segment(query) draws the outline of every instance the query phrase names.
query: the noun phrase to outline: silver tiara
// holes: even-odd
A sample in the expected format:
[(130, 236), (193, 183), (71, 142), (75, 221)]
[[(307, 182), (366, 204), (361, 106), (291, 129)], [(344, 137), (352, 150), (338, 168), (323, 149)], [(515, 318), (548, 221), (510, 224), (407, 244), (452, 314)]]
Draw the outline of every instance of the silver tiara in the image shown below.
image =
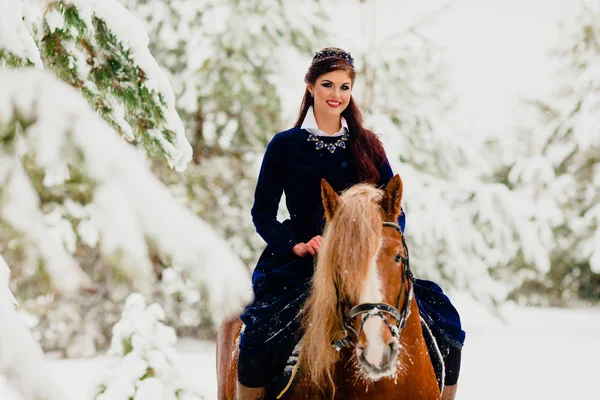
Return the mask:
[(351, 54), (341, 50), (336, 50), (326, 49), (315, 53), (312, 63), (326, 59), (333, 58), (339, 58), (347, 61), (350, 65), (350, 66), (354, 68), (354, 60), (351, 55)]

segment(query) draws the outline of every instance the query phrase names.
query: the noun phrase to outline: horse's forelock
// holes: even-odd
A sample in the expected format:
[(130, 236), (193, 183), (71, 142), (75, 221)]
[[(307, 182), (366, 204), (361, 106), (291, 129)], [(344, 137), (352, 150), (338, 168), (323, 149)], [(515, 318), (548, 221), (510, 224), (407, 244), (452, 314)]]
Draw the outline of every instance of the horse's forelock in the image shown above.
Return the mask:
[(305, 336), (303, 353), (307, 371), (313, 383), (322, 388), (327, 382), (331, 383), (333, 367), (338, 358), (338, 354), (331, 345), (332, 340), (339, 339), (343, 329), (339, 313), (337, 309), (338, 295), (353, 303), (358, 302), (368, 270), (370, 262), (379, 250), (382, 234), (381, 191), (369, 185), (355, 185), (341, 195), (340, 205), (325, 229), (323, 243), (320, 250), (316, 269), (312, 284), (312, 291), (307, 303), (307, 317), (305, 321)]
[(382, 221), (380, 204), (382, 196), (382, 192), (369, 185), (358, 185), (350, 189), (342, 195), (342, 205), (329, 225), (330, 237), (326, 245), (336, 250), (331, 252), (332, 265), (328, 266), (337, 270), (344, 293), (353, 304), (358, 301), (368, 270), (371, 261), (378, 251), (382, 233)]

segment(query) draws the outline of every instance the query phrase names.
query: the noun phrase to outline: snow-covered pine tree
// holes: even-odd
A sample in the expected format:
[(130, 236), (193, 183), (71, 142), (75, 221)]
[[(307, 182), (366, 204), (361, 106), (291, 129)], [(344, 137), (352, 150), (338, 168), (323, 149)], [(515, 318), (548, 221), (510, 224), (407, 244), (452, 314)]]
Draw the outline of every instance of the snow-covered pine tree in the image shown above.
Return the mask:
[(514, 191), (521, 193), (528, 203), (532, 204), (531, 217), (536, 223), (539, 234), (544, 238), (551, 257), (551, 269), (539, 272), (525, 262), (515, 265), (524, 281), (521, 290), (514, 292), (514, 297), (540, 303), (564, 303), (575, 299), (600, 300), (600, 8), (597, 2), (584, 2), (580, 12), (575, 19), (564, 23), (554, 54), (560, 65), (556, 75), (557, 84), (552, 97), (529, 102), (530, 117), (524, 123), (521, 143), (526, 150), (518, 160), (511, 165), (508, 180)]
[(189, 0), (120, 0), (144, 21), (151, 38), (151, 50), (159, 62), (166, 67), (177, 96), (177, 108), (184, 122), (194, 150), (193, 162), (188, 168), (182, 182), (164, 169), (157, 170), (165, 182), (180, 187), (172, 189), (183, 196), (192, 209), (210, 223), (227, 238), (237, 253), (249, 264), (254, 264), (264, 244), (256, 233), (250, 217), (254, 187), (260, 161), (267, 142), (275, 133), (285, 128), (281, 123), (281, 108), (277, 80), (282, 59), (297, 54), (310, 55), (314, 50), (314, 41), (322, 37), (325, 20), (319, 1), (283, 2), (277, 0), (225, 1), (210, 0), (201, 2)]
[[(150, 172), (145, 158), (164, 158), (171, 167), (182, 170), (191, 157), (191, 147), (184, 136), (183, 125), (176, 112), (172, 89), (148, 49), (148, 38), (142, 25), (116, 1), (81, 1), (27, 2), (2, 0), (0, 18), (0, 185), (1, 246), (21, 255), (21, 267), (13, 270), (16, 280), (37, 282), (35, 295), (22, 304), (24, 308), (39, 312), (48, 320), (59, 318), (55, 327), (47, 326), (41, 338), (65, 345), (75, 342), (76, 331), (90, 329), (96, 334), (102, 335), (103, 318), (115, 311), (99, 309), (100, 316), (83, 312), (82, 307), (105, 302), (107, 296), (117, 303), (123, 296), (123, 281), (128, 282), (146, 293), (154, 291), (156, 259), (161, 259), (186, 271), (189, 278), (204, 288), (203, 302), (216, 322), (249, 299), (249, 281), (244, 266), (209, 226), (180, 205)], [(81, 297), (78, 302), (67, 302), (68, 311), (54, 307), (59, 301), (52, 295), (38, 296), (51, 288), (64, 295), (78, 295), (81, 289), (96, 290), (96, 294)], [(87, 257), (92, 260), (83, 270), (79, 262)], [(209, 274), (205, 268), (216, 264), (222, 266)], [(74, 329), (66, 332), (54, 328), (66, 326)], [(236, 277), (225, 286), (224, 277)], [(93, 257), (97, 247), (103, 257)], [(39, 266), (32, 255), (39, 255)], [(117, 268), (104, 268), (107, 263)]]
[(113, 400), (122, 399), (145, 400), (201, 400), (200, 396), (192, 391), (187, 389), (181, 380), (179, 359), (178, 354), (174, 348), (177, 338), (176, 334), (173, 328), (164, 325), (165, 313), (161, 306), (156, 303), (147, 306), (142, 295), (138, 293), (133, 293), (127, 298), (121, 319), (112, 329), (113, 335), (109, 354), (118, 357), (119, 363), (110, 373), (106, 381), (102, 383), (95, 398), (97, 400)]
[[(39, 43), (39, 56), (27, 61), (48, 68), (64, 81), (77, 88), (94, 108), (114, 129), (131, 142), (140, 143), (142, 148), (153, 155), (166, 159), (171, 166), (183, 171), (191, 158), (191, 148), (185, 137), (183, 125), (175, 109), (175, 99), (169, 83), (148, 49), (149, 39), (141, 23), (115, 0), (102, 1), (58, 0), (42, 5), (31, 2), (13, 2), (12, 9), (18, 9), (19, 3), (28, 11), (18, 29), (31, 29), (35, 43)], [(18, 12), (11, 17), (19, 17)]]
[(456, 90), (446, 81), (443, 68), (443, 51), (427, 38), (427, 28), (444, 9), (425, 15), (406, 26), (399, 24), (397, 29), (381, 37), (373, 27), (381, 10), (375, 11), (376, 3), (361, 0), (358, 10), (362, 23), (362, 42), (353, 44), (359, 77), (356, 93), (367, 123), (376, 133), (380, 134), (394, 171), (400, 174), (404, 181), (403, 205), (407, 215), (407, 239), (417, 276), (437, 281), (446, 289), (467, 289), (471, 294), (489, 304), (505, 300), (510, 286), (499, 283), (489, 272), (494, 267), (504, 267), (520, 254), (524, 254), (528, 261), (542, 269), (547, 269), (548, 261), (546, 250), (533, 234), (534, 228), (519, 210), (517, 199), (504, 184), (487, 183), (493, 170), (482, 154), (481, 142), (477, 137), (453, 129), (448, 116)]

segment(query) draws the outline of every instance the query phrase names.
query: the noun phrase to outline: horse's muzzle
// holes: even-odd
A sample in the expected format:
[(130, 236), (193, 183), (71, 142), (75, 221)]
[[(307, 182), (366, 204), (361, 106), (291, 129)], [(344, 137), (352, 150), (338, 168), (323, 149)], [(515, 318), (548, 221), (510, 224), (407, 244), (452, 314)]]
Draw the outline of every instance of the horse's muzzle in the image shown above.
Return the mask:
[(380, 360), (374, 361), (370, 358), (367, 352), (368, 349), (360, 347), (356, 347), (357, 357), (364, 373), (371, 379), (376, 380), (388, 376), (394, 375), (396, 371), (398, 352), (398, 342), (394, 339), (384, 348)]

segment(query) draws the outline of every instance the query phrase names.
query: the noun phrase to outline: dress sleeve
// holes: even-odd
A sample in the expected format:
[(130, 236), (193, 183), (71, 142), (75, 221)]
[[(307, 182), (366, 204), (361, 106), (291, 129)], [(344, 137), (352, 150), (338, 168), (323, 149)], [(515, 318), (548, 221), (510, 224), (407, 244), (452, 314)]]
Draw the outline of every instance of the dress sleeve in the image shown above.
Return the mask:
[(277, 214), (279, 205), (283, 191), (283, 185), (285, 177), (285, 170), (284, 165), (285, 155), (282, 150), (279, 138), (276, 135), (267, 147), (262, 163), (254, 195), (254, 203), (251, 212), (253, 222), (258, 233), (279, 257), (284, 257), (289, 256), (294, 246), (300, 242), (293, 233), (293, 232), (277, 220)]
[[(394, 175), (388, 160), (386, 156), (384, 161), (381, 165), (379, 169), (380, 179), (379, 183), (379, 187), (385, 187), (393, 177)], [(404, 234), (406, 222), (406, 217), (405, 213), (401, 207), (401, 212), (398, 218), (398, 223), (400, 226), (403, 234)]]

